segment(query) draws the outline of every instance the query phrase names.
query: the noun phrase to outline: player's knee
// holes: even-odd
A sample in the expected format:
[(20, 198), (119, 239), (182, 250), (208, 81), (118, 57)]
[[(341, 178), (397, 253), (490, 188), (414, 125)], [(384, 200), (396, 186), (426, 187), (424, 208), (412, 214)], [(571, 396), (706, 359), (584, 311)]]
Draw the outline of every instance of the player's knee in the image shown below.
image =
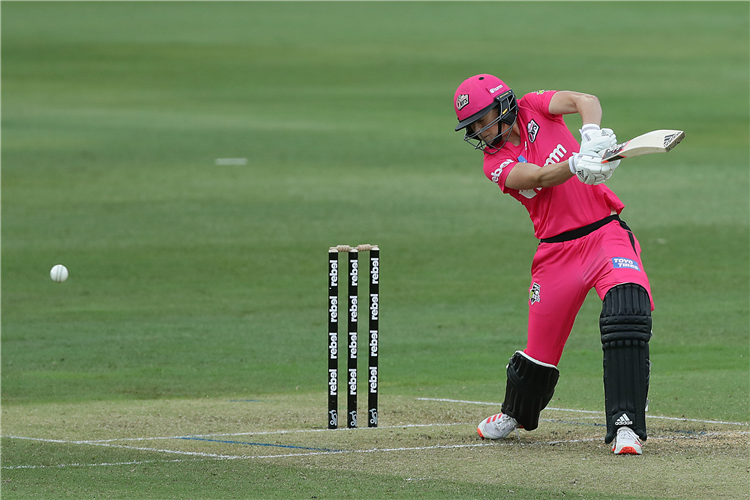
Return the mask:
[(652, 324), (651, 313), (651, 304), (649, 294), (643, 286), (633, 283), (624, 283), (611, 288), (604, 297), (600, 321), (601, 340), (604, 345), (619, 341), (629, 341), (648, 342), (651, 337)]

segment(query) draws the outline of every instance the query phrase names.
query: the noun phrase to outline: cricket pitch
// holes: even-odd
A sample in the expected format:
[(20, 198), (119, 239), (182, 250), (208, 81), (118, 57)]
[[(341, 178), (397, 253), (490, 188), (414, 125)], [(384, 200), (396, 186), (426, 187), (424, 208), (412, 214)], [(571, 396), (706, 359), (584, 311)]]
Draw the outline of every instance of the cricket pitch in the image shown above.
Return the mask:
[[(621, 495), (642, 498), (749, 498), (747, 488), (749, 431), (747, 422), (726, 422), (663, 416), (648, 417), (649, 435), (642, 457), (613, 457), (603, 439), (605, 430), (602, 412), (559, 408), (544, 410), (538, 430), (530, 432), (521, 431), (502, 442), (482, 441), (475, 432), (477, 422), (500, 409), (497, 403), (418, 398), (403, 396), (382, 396), (379, 428), (325, 430), (325, 395), (265, 396), (254, 399), (218, 399), (170, 400), (3, 406), (3, 477), (21, 477), (28, 469), (78, 467), (121, 467), (152, 464), (203, 461), (225, 461), (234, 465), (273, 462), (303, 469), (349, 470), (400, 476), (409, 480), (429, 481), (437, 478), (493, 485), (513, 491), (514, 485), (543, 486), (545, 490), (595, 495)], [(34, 445), (36, 453), (21, 453), (25, 445)], [(91, 461), (91, 450), (97, 450), (99, 461)], [(109, 461), (106, 453), (117, 453)]]

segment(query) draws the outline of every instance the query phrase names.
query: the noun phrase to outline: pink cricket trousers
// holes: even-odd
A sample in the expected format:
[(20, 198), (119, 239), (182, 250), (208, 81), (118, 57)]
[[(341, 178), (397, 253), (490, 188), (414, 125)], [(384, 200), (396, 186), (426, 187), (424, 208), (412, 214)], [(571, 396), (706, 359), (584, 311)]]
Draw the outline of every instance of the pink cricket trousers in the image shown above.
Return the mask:
[[(609, 289), (621, 283), (636, 283), (641, 285), (651, 294), (648, 278), (642, 264), (640, 245), (631, 232), (615, 220), (585, 236), (573, 240), (554, 243), (540, 243), (532, 262), (532, 280), (529, 292), (529, 316), (527, 345), (524, 352), (534, 359), (557, 366), (577, 315), (589, 291), (594, 287), (602, 300)], [(651, 309), (655, 308), (651, 299)]]

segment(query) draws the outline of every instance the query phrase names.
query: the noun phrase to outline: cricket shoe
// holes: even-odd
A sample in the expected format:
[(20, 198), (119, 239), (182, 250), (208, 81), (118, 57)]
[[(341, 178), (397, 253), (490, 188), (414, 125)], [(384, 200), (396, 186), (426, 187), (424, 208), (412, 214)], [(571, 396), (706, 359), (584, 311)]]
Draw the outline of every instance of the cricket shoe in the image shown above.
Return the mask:
[(515, 419), (505, 414), (500, 413), (491, 416), (482, 421), (478, 426), (477, 431), (479, 435), (482, 439), (493, 439), (493, 440), (506, 438), (513, 430), (521, 427)]
[(628, 427), (622, 427), (617, 430), (617, 435), (612, 447), (612, 450), (615, 455), (642, 455), (642, 445), (640, 440), (633, 430)]

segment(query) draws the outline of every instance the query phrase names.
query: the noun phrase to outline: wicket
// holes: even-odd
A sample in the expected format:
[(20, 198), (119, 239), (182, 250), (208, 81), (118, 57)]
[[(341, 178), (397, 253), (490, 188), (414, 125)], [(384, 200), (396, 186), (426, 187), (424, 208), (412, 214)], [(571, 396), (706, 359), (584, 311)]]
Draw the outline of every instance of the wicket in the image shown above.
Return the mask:
[(338, 428), (338, 339), (339, 335), (338, 318), (339, 289), (338, 282), (339, 253), (348, 253), (348, 281), (347, 326), (348, 332), (347, 349), (347, 428), (357, 428), (357, 386), (358, 340), (358, 291), (359, 251), (370, 251), (369, 310), (368, 427), (377, 427), (378, 419), (378, 359), (379, 335), (379, 246), (370, 244), (353, 247), (342, 245), (329, 248), (329, 261), (328, 338), (328, 429)]

